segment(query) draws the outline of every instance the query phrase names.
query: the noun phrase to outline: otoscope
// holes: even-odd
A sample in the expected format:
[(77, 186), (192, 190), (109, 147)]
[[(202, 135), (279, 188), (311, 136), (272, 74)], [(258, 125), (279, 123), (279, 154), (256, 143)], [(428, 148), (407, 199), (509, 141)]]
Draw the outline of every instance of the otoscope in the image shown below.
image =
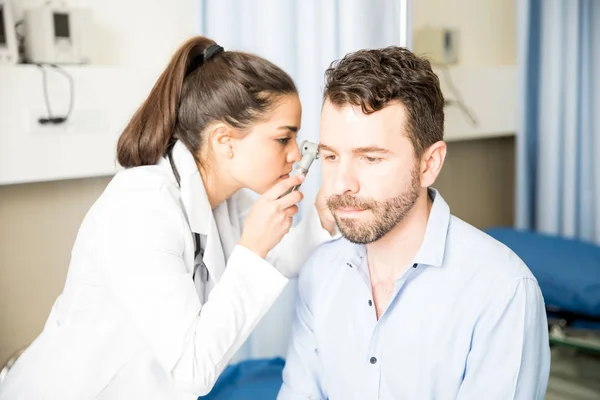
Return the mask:
[[(314, 143), (306, 140), (301, 143), (301, 151), (302, 159), (298, 162), (296, 166), (290, 174), (292, 176), (300, 174), (307, 175), (308, 171), (314, 160), (319, 158), (318, 143)], [(299, 188), (301, 184), (300, 185), (294, 186), (281, 196), (282, 197), (286, 195)]]

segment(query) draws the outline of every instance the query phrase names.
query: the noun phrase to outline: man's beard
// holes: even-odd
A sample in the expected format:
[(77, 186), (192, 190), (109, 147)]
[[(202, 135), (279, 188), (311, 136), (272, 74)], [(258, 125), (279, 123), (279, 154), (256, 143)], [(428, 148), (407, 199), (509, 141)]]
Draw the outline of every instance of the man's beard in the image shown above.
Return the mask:
[[(327, 204), (334, 217), (338, 227), (343, 236), (348, 240), (354, 243), (361, 244), (367, 244), (372, 243), (382, 238), (388, 233), (404, 219), (413, 207), (419, 197), (420, 183), (420, 178), (417, 172), (417, 167), (411, 172), (412, 178), (411, 183), (407, 190), (395, 197), (382, 201), (377, 201), (370, 199), (363, 199), (347, 195), (336, 195), (332, 196), (327, 200)], [(366, 221), (350, 218), (341, 218), (335, 213), (339, 208), (343, 208), (363, 210), (369, 210), (373, 215), (372, 219)]]

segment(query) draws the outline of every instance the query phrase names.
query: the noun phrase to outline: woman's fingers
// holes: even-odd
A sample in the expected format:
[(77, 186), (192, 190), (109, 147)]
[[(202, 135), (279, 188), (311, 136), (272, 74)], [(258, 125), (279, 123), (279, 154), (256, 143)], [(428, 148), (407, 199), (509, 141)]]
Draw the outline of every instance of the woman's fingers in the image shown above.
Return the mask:
[(277, 200), (285, 193), (292, 188), (301, 184), (304, 180), (304, 175), (300, 174), (298, 175), (294, 175), (282, 180), (276, 184), (263, 195), (267, 198), (273, 200)]

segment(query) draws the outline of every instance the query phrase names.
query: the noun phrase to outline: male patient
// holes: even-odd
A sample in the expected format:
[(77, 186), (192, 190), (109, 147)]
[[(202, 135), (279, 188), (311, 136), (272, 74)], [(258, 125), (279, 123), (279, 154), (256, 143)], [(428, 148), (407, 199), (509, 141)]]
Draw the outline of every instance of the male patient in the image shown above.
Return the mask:
[(306, 264), (299, 279), (299, 296), (294, 327), (279, 399), (373, 400), (378, 399), (464, 399), (473, 400), (514, 399), (544, 399), (550, 362), (545, 306), (538, 284), (526, 265), (504, 245), (450, 214), (448, 205), (437, 191), (431, 188), (443, 167), (447, 147), (443, 141), (444, 101), (438, 79), (427, 62), (403, 48), (391, 47), (377, 50), (363, 50), (346, 56), (327, 70), (321, 121), (321, 152), (324, 188), (328, 196), (328, 205), (344, 238), (321, 246)]

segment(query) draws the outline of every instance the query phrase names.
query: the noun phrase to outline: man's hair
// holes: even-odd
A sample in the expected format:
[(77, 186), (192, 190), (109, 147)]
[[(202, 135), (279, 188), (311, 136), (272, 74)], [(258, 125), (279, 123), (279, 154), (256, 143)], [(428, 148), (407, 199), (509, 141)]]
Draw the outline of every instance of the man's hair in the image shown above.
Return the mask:
[(444, 121), (444, 100), (437, 75), (432, 70), (430, 62), (417, 56), (407, 49), (394, 46), (381, 49), (361, 50), (347, 55), (340, 60), (334, 61), (326, 71), (325, 75), (326, 81), (324, 93), (324, 101), (329, 101), (336, 106), (352, 105), (361, 107), (363, 113), (369, 114), (382, 109), (391, 102), (397, 101), (403, 104), (407, 111), (407, 121), (406, 132), (414, 147), (416, 156), (420, 157), (429, 146), (443, 139)]

